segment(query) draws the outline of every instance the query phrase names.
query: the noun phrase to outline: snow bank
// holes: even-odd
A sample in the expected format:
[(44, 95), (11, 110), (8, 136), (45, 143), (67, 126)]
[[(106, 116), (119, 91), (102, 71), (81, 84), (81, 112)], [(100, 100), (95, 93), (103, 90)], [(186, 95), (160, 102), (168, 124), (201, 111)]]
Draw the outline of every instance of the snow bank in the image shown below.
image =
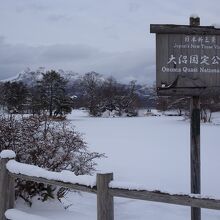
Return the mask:
[(47, 218), (38, 216), (26, 213), (22, 211), (14, 209), (10, 209), (6, 211), (5, 214), (6, 218), (10, 220), (22, 220), (26, 219), (31, 220), (50, 220)]
[(213, 28), (220, 29), (220, 23), (216, 23), (212, 25), (215, 27)]
[(201, 199), (199, 198), (206, 199), (218, 199), (219, 201), (219, 198), (213, 196), (209, 196), (201, 194), (194, 194), (190, 193), (188, 194), (180, 192), (178, 193), (171, 193), (166, 191), (162, 191), (157, 189), (150, 189), (143, 185), (133, 183), (125, 182), (116, 181), (112, 181), (109, 183), (109, 187), (113, 189), (118, 189), (133, 190), (142, 191), (144, 190), (152, 192), (157, 192), (162, 194), (177, 195), (188, 196), (192, 198), (196, 198)]
[(21, 174), (34, 177), (38, 177), (45, 178), (49, 180), (61, 181), (64, 182), (68, 183), (77, 184), (88, 186), (92, 188), (96, 185), (96, 178), (93, 176), (85, 175), (81, 175), (77, 176), (72, 172), (66, 170), (59, 172), (54, 172), (32, 165), (31, 165), (20, 163), (14, 160), (10, 160), (6, 165), (7, 169), (12, 173), (17, 174)]
[(5, 158), (12, 159), (16, 157), (16, 155), (14, 151), (10, 150), (3, 150), (0, 154), (0, 158), (3, 158), (1, 159)]

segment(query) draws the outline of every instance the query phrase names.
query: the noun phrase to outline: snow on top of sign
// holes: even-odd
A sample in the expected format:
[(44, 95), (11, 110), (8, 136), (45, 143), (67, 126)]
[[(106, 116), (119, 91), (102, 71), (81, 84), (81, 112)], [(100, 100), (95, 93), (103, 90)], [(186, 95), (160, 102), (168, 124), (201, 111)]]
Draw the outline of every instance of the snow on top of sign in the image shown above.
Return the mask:
[(220, 29), (220, 23), (215, 23), (211, 25), (215, 27), (213, 28)]
[(0, 157), (0, 158), (5, 159), (6, 158), (11, 159), (16, 157), (16, 155), (14, 151), (10, 150), (3, 150), (2, 152), (1, 150)]
[(192, 18), (198, 18), (200, 16), (198, 14), (194, 13), (189, 16)]
[(94, 176), (84, 175), (80, 175), (76, 176), (73, 172), (65, 170), (60, 172), (54, 172), (32, 165), (31, 165), (20, 163), (14, 160), (10, 160), (6, 165), (7, 169), (12, 173), (17, 174), (21, 174), (33, 177), (47, 178), (45, 179), (51, 180), (60, 181), (68, 183), (79, 184), (91, 187), (91, 188), (95, 186), (96, 184), (96, 179)]
[(33, 220), (50, 220), (47, 218), (31, 214), (26, 213), (22, 211), (14, 209), (8, 209), (5, 213), (6, 218), (12, 220), (22, 220), (26, 219)]

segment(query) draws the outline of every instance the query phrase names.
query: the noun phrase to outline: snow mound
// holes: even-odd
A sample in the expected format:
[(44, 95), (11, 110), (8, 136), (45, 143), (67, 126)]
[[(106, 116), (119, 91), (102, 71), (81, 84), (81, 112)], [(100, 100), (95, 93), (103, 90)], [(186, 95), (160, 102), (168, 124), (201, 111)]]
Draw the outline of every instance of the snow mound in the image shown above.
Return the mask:
[(109, 187), (113, 189), (115, 188), (122, 189), (132, 190), (143, 191), (141, 190), (155, 191), (155, 189), (150, 189), (143, 185), (139, 184), (132, 183), (128, 182), (115, 181), (111, 181), (109, 184)]
[(14, 160), (10, 160), (6, 165), (7, 169), (12, 173), (17, 174), (21, 174), (34, 177), (45, 178), (49, 180), (61, 181), (64, 182), (68, 183), (84, 185), (93, 188), (96, 184), (96, 179), (94, 176), (84, 175), (80, 175), (76, 176), (73, 172), (65, 170), (60, 172), (54, 172), (32, 165), (31, 165), (20, 163)]
[(31, 214), (26, 213), (22, 211), (14, 209), (10, 209), (6, 211), (5, 214), (6, 218), (12, 220), (22, 220), (26, 219), (33, 220), (50, 220), (47, 218), (38, 216)]
[(212, 25), (215, 27), (213, 28), (220, 29), (220, 23), (216, 23)]
[(0, 154), (0, 158), (4, 159), (5, 158), (12, 159), (16, 157), (16, 155), (14, 151), (10, 150), (3, 150)]

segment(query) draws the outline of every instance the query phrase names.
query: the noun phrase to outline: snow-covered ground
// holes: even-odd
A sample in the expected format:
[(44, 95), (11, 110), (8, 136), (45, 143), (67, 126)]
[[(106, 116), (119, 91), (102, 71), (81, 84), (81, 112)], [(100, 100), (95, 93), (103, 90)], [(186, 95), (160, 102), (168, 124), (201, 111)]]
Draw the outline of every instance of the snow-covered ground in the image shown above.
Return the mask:
[[(78, 131), (82, 132), (91, 150), (106, 154), (107, 157), (97, 161), (98, 163), (97, 170), (101, 172), (113, 172), (115, 181), (124, 181), (143, 185), (150, 189), (158, 189), (175, 193), (181, 192), (186, 193), (190, 193), (190, 182), (189, 177), (190, 163), (189, 122), (180, 117), (170, 117), (166, 116), (154, 117), (118, 118), (94, 118), (88, 117), (86, 112), (80, 111), (74, 111), (69, 118)], [(26, 207), (21, 200), (17, 204), (17, 208), (28, 213), (55, 220), (70, 220), (74, 219), (81, 220), (96, 220), (96, 197), (92, 194), (71, 192), (63, 201), (63, 205), (53, 201), (45, 203), (35, 202), (31, 208)], [(220, 166), (220, 150), (218, 138), (220, 133), (220, 129), (218, 117), (214, 116), (216, 123), (208, 124), (202, 124), (201, 129), (201, 146), (202, 168), (202, 194), (207, 195), (212, 195), (220, 198), (220, 176), (217, 171)], [(144, 219), (159, 220), (186, 220), (190, 219), (190, 208), (186, 207), (134, 200), (129, 199), (115, 198), (115, 220), (140, 220)], [(216, 220), (220, 218), (220, 211), (206, 210), (202, 210), (203, 220)]]

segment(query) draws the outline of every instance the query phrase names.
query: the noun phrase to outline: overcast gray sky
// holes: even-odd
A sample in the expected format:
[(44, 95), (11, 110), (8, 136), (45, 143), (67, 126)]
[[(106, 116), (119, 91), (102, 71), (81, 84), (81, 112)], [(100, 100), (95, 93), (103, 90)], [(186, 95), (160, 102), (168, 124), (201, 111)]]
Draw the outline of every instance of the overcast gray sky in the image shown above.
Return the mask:
[(104, 74), (111, 75), (118, 79), (126, 81), (135, 79), (143, 83), (152, 83), (155, 78), (155, 35), (149, 33), (149, 27), (150, 23), (161, 23), (188, 24), (188, 19), (191, 14), (198, 14), (201, 18), (201, 25), (211, 25), (216, 23), (220, 24), (220, 0), (178, 0), (0, 0), (0, 79), (11, 77), (28, 67), (32, 69), (42, 66), (48, 69), (57, 69), (72, 70), (76, 72), (83, 73), (90, 71), (96, 71)]

